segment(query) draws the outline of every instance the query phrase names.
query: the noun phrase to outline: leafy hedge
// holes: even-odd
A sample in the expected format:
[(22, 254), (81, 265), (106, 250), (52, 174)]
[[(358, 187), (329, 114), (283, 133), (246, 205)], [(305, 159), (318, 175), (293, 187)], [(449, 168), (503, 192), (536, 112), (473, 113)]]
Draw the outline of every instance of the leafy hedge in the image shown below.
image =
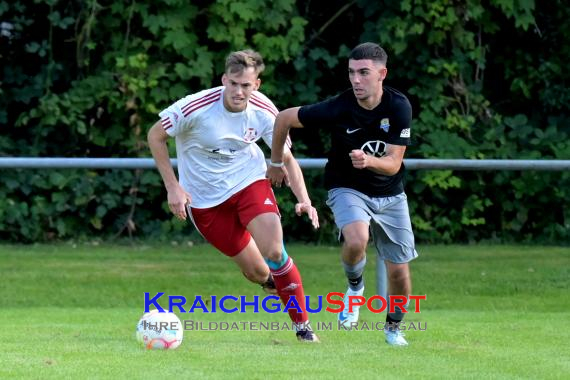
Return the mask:
[[(116, 2), (39, 0), (33, 1), (0, 1), (0, 58), (2, 65), (0, 96), (0, 156), (90, 157), (149, 157), (145, 139), (147, 129), (157, 120), (157, 112), (181, 96), (218, 84), (227, 52), (251, 46), (267, 59), (262, 89), (282, 108), (316, 101), (348, 87), (345, 56), (360, 40), (378, 41), (390, 54), (388, 84), (407, 92), (414, 107), (413, 146), (408, 149), (407, 158), (489, 158), (570, 159), (569, 75), (566, 65), (570, 58), (570, 10), (564, 1), (547, 2), (496, 0), (486, 2), (437, 0), (395, 1), (291, 1), (227, 0), (190, 2), (179, 0)], [(88, 237), (133, 236), (168, 239), (187, 235), (191, 229), (170, 217), (159, 175), (155, 171), (99, 170), (3, 170), (0, 191), (0, 239), (24, 242)], [(441, 170), (408, 172), (407, 187), (416, 236), (420, 242), (478, 241), (482, 240), (569, 243), (570, 211), (564, 205), (570, 197), (570, 172), (458, 172)], [(314, 234), (306, 221), (298, 222), (292, 214), (293, 198), (286, 190), (278, 193), (288, 239), (326, 242), (334, 240), (333, 221), (324, 203), (325, 195), (320, 171), (305, 171), (314, 202), (320, 206), (323, 229)], [(297, 157), (324, 157), (328, 144), (324, 133), (298, 130), (294, 134)]]

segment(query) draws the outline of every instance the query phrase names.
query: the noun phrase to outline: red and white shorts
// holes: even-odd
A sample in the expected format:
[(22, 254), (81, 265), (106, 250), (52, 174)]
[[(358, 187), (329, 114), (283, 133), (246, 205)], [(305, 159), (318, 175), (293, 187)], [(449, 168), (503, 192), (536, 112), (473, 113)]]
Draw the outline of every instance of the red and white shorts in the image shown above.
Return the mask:
[(253, 183), (237, 193), (221, 204), (210, 208), (190, 208), (190, 217), (197, 229), (204, 237), (210, 243), (224, 254), (231, 257), (235, 256), (245, 248), (251, 239), (251, 235), (246, 228), (250, 221), (260, 214), (269, 213), (279, 214), (278, 206), (268, 179), (264, 179)]

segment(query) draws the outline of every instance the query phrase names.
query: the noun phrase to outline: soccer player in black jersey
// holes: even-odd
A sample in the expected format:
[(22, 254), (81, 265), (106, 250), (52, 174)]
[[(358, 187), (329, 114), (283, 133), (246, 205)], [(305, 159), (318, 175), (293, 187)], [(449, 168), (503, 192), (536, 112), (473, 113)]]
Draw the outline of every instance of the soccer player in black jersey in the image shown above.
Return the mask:
[[(389, 294), (408, 297), (411, 293), (411, 280), (409, 262), (417, 257), (406, 196), (402, 180), (405, 170), (403, 159), (406, 148), (410, 144), (412, 111), (410, 103), (403, 93), (382, 84), (387, 74), (387, 54), (378, 44), (368, 42), (359, 45), (350, 52), (348, 66), (348, 74), (352, 88), (319, 103), (286, 109), (278, 114), (275, 122), (270, 165), (266, 174), (274, 186), (280, 186), (283, 181), (288, 182), (287, 172), (283, 165), (283, 146), (291, 128), (319, 128), (330, 133), (331, 145), (325, 170), (325, 187), (329, 190), (327, 204), (332, 210), (343, 241), (342, 250), (342, 259), (349, 287), (345, 295), (345, 308), (339, 315), (339, 321), (348, 327), (358, 321), (359, 310), (356, 306), (349, 313), (347, 301), (349, 295), (362, 295), (364, 290), (363, 273), (366, 261), (366, 249), (371, 233), (379, 257), (385, 261), (388, 275)], [(396, 307), (394, 313), (387, 314), (386, 341), (391, 345), (404, 346), (408, 344), (398, 326), (404, 316), (402, 308)]]

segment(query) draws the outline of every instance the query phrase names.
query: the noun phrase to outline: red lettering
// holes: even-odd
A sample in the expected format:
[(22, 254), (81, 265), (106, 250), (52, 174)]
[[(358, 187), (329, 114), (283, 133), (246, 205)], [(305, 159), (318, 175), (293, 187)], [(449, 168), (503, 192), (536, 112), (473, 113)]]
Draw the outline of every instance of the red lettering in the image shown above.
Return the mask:
[[(333, 313), (340, 313), (344, 308), (344, 304), (342, 300), (343, 296), (344, 298), (344, 293), (338, 292), (331, 292), (327, 294), (326, 299), (328, 303), (334, 305), (338, 305), (339, 307), (338, 309), (327, 306), (326, 311)], [(341, 298), (341, 300), (337, 300), (330, 298), (334, 296), (342, 297)]]
[[(385, 298), (379, 295), (374, 295), (368, 299), (367, 306), (368, 310), (369, 310), (374, 313), (379, 313), (383, 312), (386, 308), (387, 306), (387, 302)], [(381, 307), (380, 309), (376, 309), (372, 306), (374, 301), (374, 300), (379, 299), (381, 303)]]
[[(354, 306), (362, 306), (366, 304), (368, 310), (374, 313), (383, 313), (387, 308), (389, 313), (394, 313), (397, 306), (404, 313), (408, 313), (406, 306), (409, 300), (415, 300), (415, 308), (413, 312), (420, 313), (420, 301), (428, 299), (426, 295), (411, 295), (407, 297), (400, 295), (389, 295), (389, 302), (383, 297), (379, 295), (375, 295), (367, 299), (362, 296), (348, 296), (348, 311), (352, 312)], [(326, 300), (330, 306), (327, 306), (325, 310), (332, 313), (340, 313), (344, 308), (343, 298), (345, 294), (340, 292), (331, 292), (326, 295)], [(380, 308), (374, 308), (374, 300), (380, 300)], [(338, 297), (341, 299), (333, 299), (333, 297)]]
[(407, 309), (406, 311), (405, 306), (407, 299), (405, 296), (397, 295), (391, 295), (389, 296), (390, 302), (389, 313), (394, 313), (395, 311), (395, 307), (398, 306), (403, 313), (407, 313)]
[(349, 312), (353, 312), (353, 306), (361, 306), (365, 304), (367, 302), (366, 301), (365, 297), (361, 296), (349, 296), (348, 310)]
[(418, 296), (420, 295), (413, 296), (415, 295), (410, 295), (409, 298), (410, 299), (415, 301), (415, 311), (416, 313), (420, 313), (420, 300), (426, 300), (427, 296), (426, 295)]

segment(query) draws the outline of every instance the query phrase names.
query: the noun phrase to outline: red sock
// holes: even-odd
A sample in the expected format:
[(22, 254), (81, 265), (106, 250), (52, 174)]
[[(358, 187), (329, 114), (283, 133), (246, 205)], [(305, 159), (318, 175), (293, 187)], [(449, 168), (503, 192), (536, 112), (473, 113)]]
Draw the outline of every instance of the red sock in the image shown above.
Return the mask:
[[(294, 295), (299, 306), (302, 311), (300, 314), (294, 307), (290, 307), (288, 310), (289, 316), (294, 323), (305, 323), (308, 319), (305, 304), (305, 298), (301, 276), (296, 266), (290, 258), (288, 258), (287, 262), (280, 268), (276, 270), (271, 270), (278, 295), (280, 296), (282, 303), (286, 306), (288, 303), (290, 296)], [(292, 304), (289, 306), (295, 306)]]

